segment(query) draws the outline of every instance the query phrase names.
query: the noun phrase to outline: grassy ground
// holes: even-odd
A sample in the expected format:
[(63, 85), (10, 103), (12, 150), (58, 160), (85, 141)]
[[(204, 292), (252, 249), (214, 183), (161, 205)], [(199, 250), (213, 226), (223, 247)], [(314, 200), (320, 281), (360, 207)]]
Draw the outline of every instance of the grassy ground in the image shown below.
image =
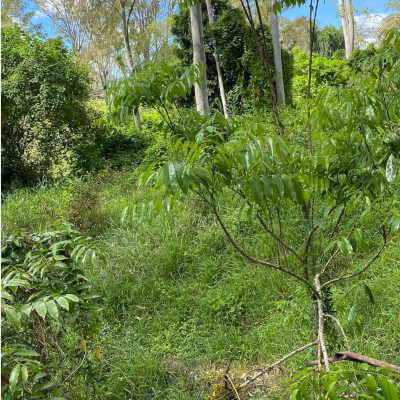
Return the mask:
[[(136, 173), (103, 173), (98, 177), (57, 186), (17, 190), (5, 197), (2, 209), (3, 235), (21, 230), (40, 231), (53, 228), (55, 220), (72, 221), (84, 234), (94, 236), (99, 259), (89, 272), (102, 301), (102, 308), (100, 329), (93, 339), (93, 344), (101, 349), (108, 367), (107, 391), (112, 399), (203, 399), (212, 392), (212, 387), (230, 363), (231, 378), (237, 378), (246, 370), (265, 365), (309, 340), (312, 332), (312, 311), (307, 304), (307, 293), (288, 277), (250, 265), (232, 249), (206, 207), (193, 199), (184, 204), (179, 204), (172, 214), (158, 216), (152, 223), (120, 222), (123, 208), (149, 196), (147, 192), (135, 189)], [(345, 281), (333, 294), (338, 317), (344, 324), (354, 351), (400, 364), (400, 241), (398, 237), (393, 239), (384, 254), (361, 280), (371, 288), (375, 300), (373, 304), (358, 281)], [(240, 242), (267, 257), (271, 244), (256, 228), (238, 220), (234, 202), (227, 197), (222, 205), (224, 217)], [(253, 395), (260, 399), (282, 399), (280, 388), (290, 374), (314, 356), (311, 350), (286, 363), (281, 372), (269, 377), (264, 388)]]

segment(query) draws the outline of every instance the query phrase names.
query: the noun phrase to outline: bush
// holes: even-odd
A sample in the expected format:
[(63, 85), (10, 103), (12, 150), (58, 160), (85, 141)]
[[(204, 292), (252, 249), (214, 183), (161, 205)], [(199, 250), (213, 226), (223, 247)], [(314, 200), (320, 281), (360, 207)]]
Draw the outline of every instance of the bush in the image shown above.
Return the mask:
[[(87, 345), (95, 320), (95, 310), (91, 304), (93, 297), (90, 281), (85, 277), (84, 264), (94, 257), (94, 253), (88, 246), (88, 241), (65, 224), (59, 226), (57, 231), (40, 234), (26, 234), (12, 235), (6, 238), (2, 247), (2, 311), (2, 398), (8, 400), (45, 398), (60, 395), (66, 381), (70, 384), (68, 376), (64, 376), (60, 365), (70, 368), (86, 380), (91, 379), (90, 368), (97, 368), (100, 375), (101, 371), (96, 364), (96, 351)], [(84, 368), (79, 370), (79, 366), (84, 364)]]
[[(313, 62), (311, 88), (314, 97), (323, 86), (337, 86), (346, 84), (350, 75), (350, 69), (345, 60), (335, 59), (330, 59), (314, 54), (313, 57)], [(297, 101), (306, 98), (307, 94), (308, 74), (309, 54), (296, 48), (293, 50), (294, 62), (293, 95), (294, 100)]]
[(88, 119), (84, 104), (89, 94), (89, 80), (87, 71), (73, 59), (73, 55), (64, 45), (61, 38), (43, 40), (41, 36), (29, 34), (16, 25), (12, 28), (2, 27), (2, 112), (2, 180), (4, 185), (17, 181), (27, 185), (49, 175), (59, 166), (63, 168), (70, 152), (74, 136), (87, 134), (88, 129), (92, 129), (91, 121)]

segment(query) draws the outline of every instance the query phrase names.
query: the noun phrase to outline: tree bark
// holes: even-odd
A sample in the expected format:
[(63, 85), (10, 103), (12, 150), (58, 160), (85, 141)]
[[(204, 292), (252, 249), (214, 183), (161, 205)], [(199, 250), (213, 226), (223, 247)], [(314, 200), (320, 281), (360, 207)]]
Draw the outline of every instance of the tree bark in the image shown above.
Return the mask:
[(280, 40), (279, 36), (278, 15), (273, 12), (272, 8), (275, 3), (275, 0), (269, 0), (269, 4), (271, 8), (271, 31), (273, 48), (274, 58), (275, 71), (276, 75), (276, 84), (277, 100), (278, 104), (285, 104), (285, 95), (283, 78), (283, 74), (281, 52)]
[(208, 93), (206, 75), (206, 64), (203, 32), (202, 23), (202, 15), (201, 4), (196, 4), (190, 8), (191, 27), (193, 47), (193, 61), (196, 66), (202, 62), (204, 69), (200, 77), (202, 82), (199, 86), (196, 82), (195, 87), (196, 110), (201, 114), (206, 115), (209, 110)]
[(353, 51), (354, 45), (354, 17), (353, 8), (351, 0), (338, 0), (338, 7), (339, 11), (342, 21), (342, 25), (345, 44), (345, 53), (346, 59), (350, 58)]
[[(220, 92), (221, 100), (224, 115), (226, 119), (229, 119), (229, 115), (227, 107), (226, 97), (225, 92), (223, 80), (223, 76), (222, 71), (220, 67), (219, 58), (217, 51), (216, 42), (214, 36), (212, 40), (213, 46), (213, 53), (215, 60), (217, 72), (219, 88)], [(211, 0), (206, 0), (207, 11), (208, 15), (209, 23), (210, 25), (214, 24), (214, 18), (213, 11), (211, 3)]]
[[(122, 22), (122, 34), (126, 51), (126, 56), (128, 67), (129, 72), (132, 76), (135, 71), (133, 58), (129, 38), (129, 14), (127, 18), (126, 11), (126, 1), (120, 0), (121, 13), (120, 14)], [(137, 130), (141, 131), (141, 124), (139, 110), (133, 113), (135, 124)]]

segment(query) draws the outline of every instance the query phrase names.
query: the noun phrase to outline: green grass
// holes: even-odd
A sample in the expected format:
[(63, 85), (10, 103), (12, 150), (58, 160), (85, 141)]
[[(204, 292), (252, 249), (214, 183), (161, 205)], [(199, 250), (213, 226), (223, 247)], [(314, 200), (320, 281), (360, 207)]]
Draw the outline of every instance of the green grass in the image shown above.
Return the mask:
[[(57, 186), (15, 191), (5, 198), (2, 206), (3, 234), (9, 234), (20, 230), (41, 231), (54, 228), (54, 220), (69, 220), (73, 217), (81, 230), (95, 237), (95, 244), (99, 257), (89, 274), (101, 299), (100, 328), (89, 344), (102, 350), (107, 368), (107, 399), (202, 399), (211, 394), (213, 386), (231, 361), (230, 374), (237, 379), (245, 370), (266, 365), (310, 339), (312, 331), (312, 311), (307, 304), (307, 293), (288, 277), (249, 264), (232, 248), (206, 207), (194, 200), (178, 205), (171, 214), (162, 214), (149, 223), (121, 222), (122, 209), (151, 195), (135, 187), (136, 173), (107, 173), (99, 177)], [(371, 303), (359, 281), (345, 281), (333, 292), (337, 316), (343, 323), (355, 352), (400, 364), (400, 244), (399, 237), (393, 239), (384, 254), (361, 280), (372, 289), (375, 302)], [(267, 258), (272, 245), (258, 230), (237, 218), (236, 205), (227, 197), (221, 205), (223, 216), (238, 240), (246, 247)], [(264, 389), (263, 399), (280, 399), (282, 382), (314, 356), (312, 351), (300, 355), (283, 366), (283, 373), (268, 378), (275, 389)], [(361, 262), (354, 259), (354, 269)], [(348, 318), (351, 307), (354, 318)]]

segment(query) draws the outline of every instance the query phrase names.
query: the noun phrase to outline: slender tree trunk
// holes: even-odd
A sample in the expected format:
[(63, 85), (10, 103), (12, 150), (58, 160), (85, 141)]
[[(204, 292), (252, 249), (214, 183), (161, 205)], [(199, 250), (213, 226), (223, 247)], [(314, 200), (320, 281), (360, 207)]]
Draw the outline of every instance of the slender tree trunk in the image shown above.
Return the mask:
[(209, 110), (208, 95), (206, 76), (206, 63), (202, 22), (202, 15), (201, 4), (196, 4), (190, 8), (191, 26), (193, 49), (193, 61), (195, 65), (202, 63), (204, 68), (204, 70), (201, 75), (202, 85), (195, 84), (195, 95), (197, 111), (203, 115), (207, 114)]
[[(285, 95), (283, 77), (282, 61), (281, 54), (281, 50), (279, 34), (278, 19), (278, 15), (274, 13), (271, 8), (271, 31), (273, 47), (274, 58), (274, 62), (276, 75), (276, 80), (277, 102), (279, 104), (285, 104)], [(269, 0), (270, 7), (272, 8), (276, 0)]]
[[(125, 1), (120, 0), (121, 12), (120, 16), (122, 21), (122, 34), (126, 51), (126, 57), (129, 71), (132, 76), (135, 71), (133, 58), (129, 38), (129, 28), (128, 26), (129, 22), (126, 15), (126, 5)], [(136, 128), (141, 132), (141, 124), (139, 111), (137, 111), (133, 114)]]
[[(220, 67), (219, 58), (217, 51), (216, 42), (215, 38), (213, 36), (212, 40), (214, 52), (213, 54), (215, 59), (216, 66), (220, 93), (223, 110), (225, 118), (229, 120), (229, 115), (227, 107), (226, 97), (225, 92), (223, 80), (223, 76), (222, 71)], [(206, 0), (207, 11), (208, 15), (209, 23), (210, 25), (214, 24), (214, 18), (213, 11), (211, 3), (211, 0)]]
[(353, 51), (354, 45), (354, 19), (353, 8), (351, 0), (338, 0), (338, 7), (339, 11), (342, 21), (342, 25), (345, 44), (345, 53), (346, 59), (350, 58)]

